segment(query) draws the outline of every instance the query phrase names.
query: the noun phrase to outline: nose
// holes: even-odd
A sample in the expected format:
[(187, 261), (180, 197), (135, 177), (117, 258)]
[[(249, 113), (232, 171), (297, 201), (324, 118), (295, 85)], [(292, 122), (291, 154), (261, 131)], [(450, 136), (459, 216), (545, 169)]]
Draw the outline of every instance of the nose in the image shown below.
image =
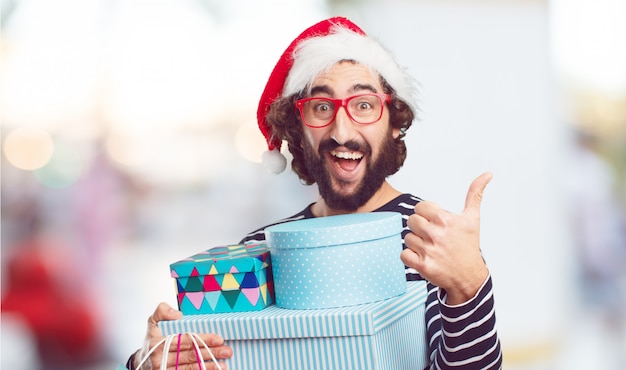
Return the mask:
[(333, 124), (330, 125), (331, 130), (330, 135), (338, 144), (342, 145), (347, 142), (354, 139), (356, 132), (356, 125), (351, 119), (348, 115), (345, 107), (340, 107), (337, 112)]

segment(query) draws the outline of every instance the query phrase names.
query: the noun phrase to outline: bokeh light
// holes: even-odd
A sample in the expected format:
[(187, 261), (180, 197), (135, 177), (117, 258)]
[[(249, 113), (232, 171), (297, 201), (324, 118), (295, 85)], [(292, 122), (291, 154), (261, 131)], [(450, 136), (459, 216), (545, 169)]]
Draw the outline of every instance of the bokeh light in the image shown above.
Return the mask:
[(151, 147), (149, 141), (146, 137), (136, 137), (131, 135), (111, 134), (107, 136), (105, 143), (105, 147), (108, 154), (114, 161), (125, 166), (138, 166), (146, 163), (151, 155)]
[(84, 171), (86, 164), (88, 158), (70, 145), (65, 143), (56, 143), (54, 153), (48, 163), (34, 172), (36, 178), (43, 184), (51, 188), (65, 188), (75, 183)]
[(54, 142), (48, 133), (42, 129), (23, 127), (15, 129), (9, 133), (4, 142), (4, 152), (7, 159), (11, 164), (20, 169), (25, 170), (34, 170), (42, 167), (48, 163), (52, 157), (54, 152)]
[(262, 154), (267, 148), (267, 144), (262, 136), (258, 134), (258, 127), (255, 121), (248, 121), (241, 125), (236, 133), (235, 140), (236, 147), (238, 154), (247, 160), (256, 163), (261, 163), (261, 158)]

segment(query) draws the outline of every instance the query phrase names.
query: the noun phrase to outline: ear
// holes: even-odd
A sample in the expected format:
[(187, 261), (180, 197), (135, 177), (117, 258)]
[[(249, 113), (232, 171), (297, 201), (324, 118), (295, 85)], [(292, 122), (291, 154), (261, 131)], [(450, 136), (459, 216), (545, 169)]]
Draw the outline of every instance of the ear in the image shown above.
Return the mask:
[(400, 128), (393, 128), (392, 126), (392, 135), (394, 139), (397, 139), (399, 137), (400, 133)]

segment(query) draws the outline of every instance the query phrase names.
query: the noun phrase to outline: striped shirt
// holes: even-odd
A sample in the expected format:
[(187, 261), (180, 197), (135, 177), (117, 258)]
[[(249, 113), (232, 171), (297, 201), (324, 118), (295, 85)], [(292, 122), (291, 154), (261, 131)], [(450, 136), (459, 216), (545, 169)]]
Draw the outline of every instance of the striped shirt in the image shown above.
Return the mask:
[[(444, 303), (445, 297), (445, 291), (429, 283), (425, 317), (427, 338), (429, 346), (429, 353), (430, 369), (502, 369), (502, 356), (500, 343), (496, 329), (496, 319), (491, 275), (489, 276), (474, 298), (464, 304), (455, 306), (448, 306)], [(383, 206), (375, 210), (375, 212), (399, 212), (402, 216), (403, 224), (402, 239), (409, 232), (407, 221), (410, 215), (414, 213), (414, 207), (421, 199), (409, 194), (402, 194)], [(274, 225), (286, 222), (315, 217), (312, 213), (310, 204), (303, 211), (257, 230), (247, 235), (240, 243), (265, 242), (265, 228)], [(405, 265), (406, 280), (410, 281), (425, 280), (417, 271)]]

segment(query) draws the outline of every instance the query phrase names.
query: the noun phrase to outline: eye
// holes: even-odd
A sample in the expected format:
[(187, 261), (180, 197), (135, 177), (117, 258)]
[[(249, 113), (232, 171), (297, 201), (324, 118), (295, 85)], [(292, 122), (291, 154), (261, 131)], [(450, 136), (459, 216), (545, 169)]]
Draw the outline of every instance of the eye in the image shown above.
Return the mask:
[(359, 101), (356, 106), (357, 109), (360, 110), (367, 110), (372, 109), (372, 105), (367, 101)]
[(319, 100), (321, 101), (317, 101), (313, 107), (313, 110), (316, 112), (323, 113), (330, 112), (334, 109), (332, 103), (326, 100)]

